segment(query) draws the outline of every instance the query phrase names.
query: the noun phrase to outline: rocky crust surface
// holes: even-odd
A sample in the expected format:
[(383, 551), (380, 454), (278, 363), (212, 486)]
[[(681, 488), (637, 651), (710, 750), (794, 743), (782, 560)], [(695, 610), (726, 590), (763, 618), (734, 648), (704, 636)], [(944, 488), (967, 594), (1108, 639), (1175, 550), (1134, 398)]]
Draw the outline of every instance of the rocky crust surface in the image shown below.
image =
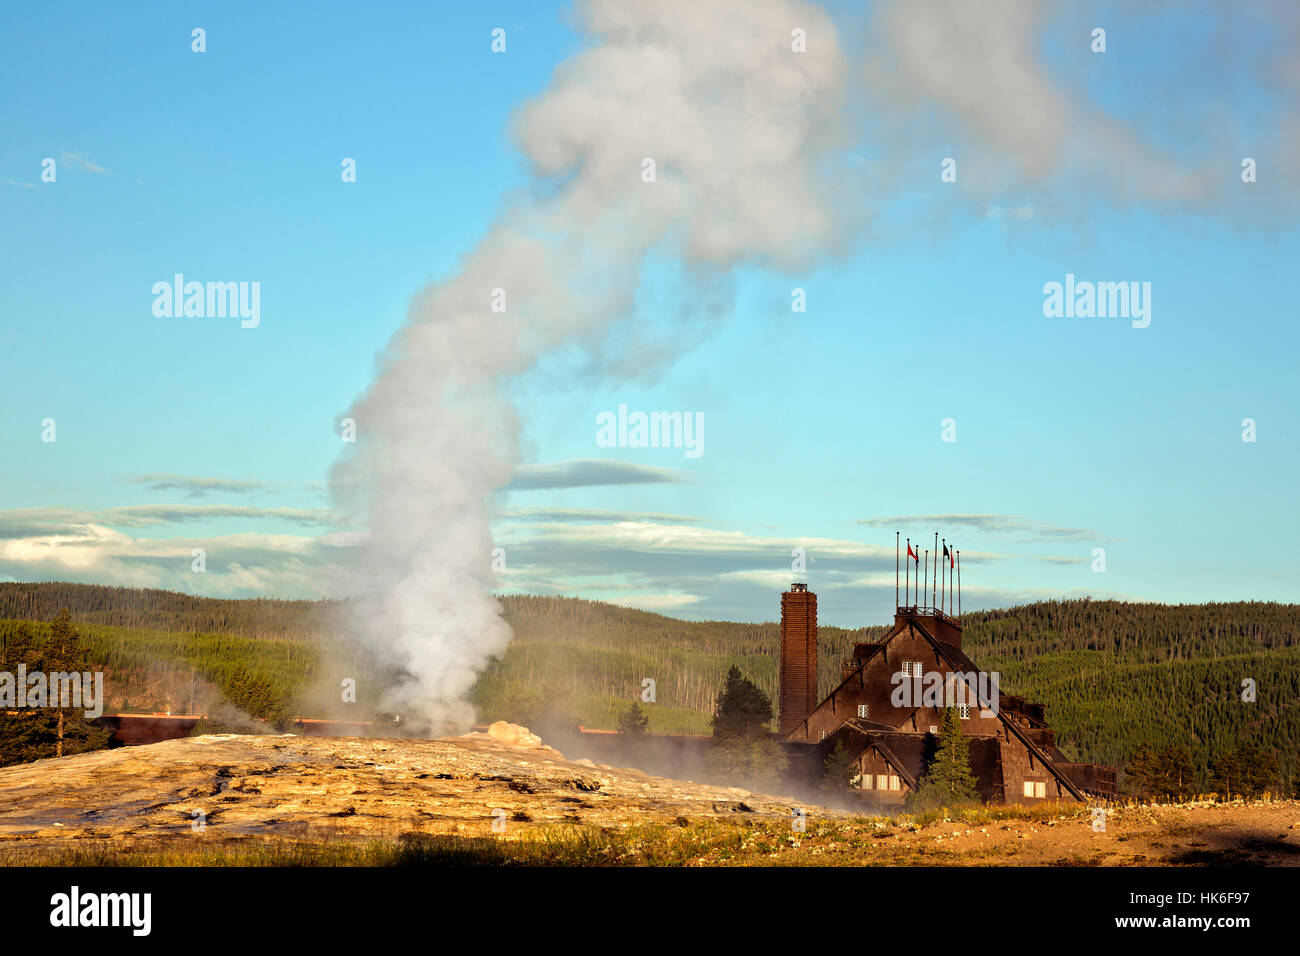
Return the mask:
[(436, 740), (224, 735), (203, 736), (47, 760), (0, 769), (0, 848), (69, 846), (75, 840), (118, 840), (135, 845), (196, 832), (233, 837), (261, 836), (318, 842), (395, 837), (411, 833), (517, 836), (532, 824), (576, 823), (608, 827), (699, 818), (790, 819), (794, 806), (823, 817), (841, 815), (779, 797), (651, 776), (639, 771), (569, 760), (522, 727), (496, 723), (489, 732)]

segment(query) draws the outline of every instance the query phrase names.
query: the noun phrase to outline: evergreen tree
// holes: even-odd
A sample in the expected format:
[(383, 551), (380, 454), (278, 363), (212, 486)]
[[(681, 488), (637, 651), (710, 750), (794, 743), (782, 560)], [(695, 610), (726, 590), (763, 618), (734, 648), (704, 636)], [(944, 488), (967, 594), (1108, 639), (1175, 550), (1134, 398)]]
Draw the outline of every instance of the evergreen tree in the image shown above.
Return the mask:
[(1124, 791), (1137, 798), (1148, 799), (1154, 797), (1158, 773), (1156, 756), (1149, 747), (1142, 745), (1131, 754), (1125, 768)]
[(1222, 754), (1214, 760), (1211, 766), (1210, 782), (1217, 792), (1226, 799), (1241, 797), (1254, 798), (1270, 790), (1277, 790), (1277, 764), (1276, 757), (1252, 742), (1246, 742), (1233, 750)]
[(727, 673), (723, 689), (719, 696), (712, 724), (715, 743), (731, 739), (752, 741), (768, 734), (773, 715), (770, 699), (753, 683), (742, 676), (738, 667), (733, 664)]
[(16, 675), (18, 664), (24, 664), (28, 675), (41, 673), (47, 682), (45, 706), (20, 708), (0, 713), (0, 765), (75, 754), (105, 748), (111, 736), (109, 731), (87, 720), (85, 713), (91, 702), (83, 698), (82, 708), (60, 707), (59, 693), (51, 674), (70, 674), (80, 683), (84, 674), (99, 671), (101, 666), (92, 662), (68, 610), (65, 606), (51, 623), (49, 638), (39, 643), (31, 625), (24, 623), (8, 636), (0, 669)]
[(832, 752), (825, 757), (824, 765), (823, 788), (829, 795), (840, 795), (853, 787), (853, 783), (858, 773), (855, 759), (842, 740), (838, 740)]
[(962, 733), (960, 716), (956, 708), (948, 708), (945, 714), (941, 729), (937, 750), (916, 790), (908, 795), (906, 802), (909, 810), (927, 810), (942, 807), (955, 808), (979, 802), (975, 779), (969, 764), (969, 745)]
[(1248, 741), (1238, 748), (1239, 759), (1242, 765), (1243, 794), (1248, 797), (1257, 797), (1267, 792), (1282, 792), (1279, 782), (1279, 764), (1275, 753), (1260, 748), (1257, 744)]
[(649, 717), (641, 709), (638, 702), (634, 701), (626, 712), (620, 715), (618, 722), (619, 733), (628, 737), (644, 737), (648, 732)]
[(1156, 777), (1157, 796), (1173, 800), (1183, 800), (1193, 795), (1196, 789), (1197, 773), (1189, 749), (1184, 746), (1170, 746), (1162, 748), (1157, 754)]
[(252, 672), (241, 662), (232, 670), (223, 687), (223, 691), (228, 701), (237, 708), (255, 719), (264, 721), (279, 729), (287, 727), (291, 716), (287, 695), (279, 690), (265, 674)]
[(1189, 749), (1182, 746), (1168, 746), (1155, 751), (1143, 745), (1133, 752), (1128, 762), (1125, 788), (1133, 796), (1145, 799), (1160, 800), (1182, 800), (1195, 793), (1197, 776)]
[(743, 782), (754, 788), (776, 785), (781, 781), (788, 767), (788, 759), (781, 745), (771, 738), (770, 724), (773, 714), (770, 699), (754, 684), (743, 676), (737, 666), (731, 665), (718, 697), (713, 723), (714, 747), (708, 761), (711, 772), (724, 779)]
[(1222, 797), (1229, 800), (1243, 796), (1242, 765), (1239, 750), (1224, 752), (1212, 761), (1210, 769), (1210, 784)]

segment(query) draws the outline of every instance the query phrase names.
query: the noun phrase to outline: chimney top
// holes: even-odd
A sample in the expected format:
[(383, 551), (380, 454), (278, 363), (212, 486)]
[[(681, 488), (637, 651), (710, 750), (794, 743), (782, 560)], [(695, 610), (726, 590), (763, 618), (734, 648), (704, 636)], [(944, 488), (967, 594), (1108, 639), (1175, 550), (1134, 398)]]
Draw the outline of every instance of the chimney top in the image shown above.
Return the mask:
[(807, 583), (792, 583), (791, 590), (795, 592), (803, 592), (807, 591)]

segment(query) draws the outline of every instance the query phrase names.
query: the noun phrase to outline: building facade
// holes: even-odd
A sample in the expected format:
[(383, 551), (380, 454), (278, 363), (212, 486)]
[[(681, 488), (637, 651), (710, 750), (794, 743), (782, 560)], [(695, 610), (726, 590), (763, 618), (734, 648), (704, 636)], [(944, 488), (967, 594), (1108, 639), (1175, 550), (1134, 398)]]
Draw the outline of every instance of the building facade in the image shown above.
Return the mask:
[[(916, 788), (934, 754), (946, 709), (956, 707), (969, 748), (971, 769), (981, 798), (990, 803), (1029, 804), (1050, 800), (1087, 800), (1115, 795), (1114, 768), (1070, 762), (1058, 748), (1041, 706), (1001, 692), (993, 675), (980, 671), (963, 651), (961, 621), (936, 607), (897, 607), (894, 626), (880, 642), (855, 644), (852, 658), (843, 662), (840, 683), (812, 709), (785, 712), (786, 643), (783, 626), (780, 735), (807, 776), (820, 776), (826, 757), (843, 743), (855, 763), (856, 785), (865, 804), (884, 810), (895, 808)], [(783, 595), (783, 623), (787, 598), (796, 593), (812, 594), (804, 588)]]

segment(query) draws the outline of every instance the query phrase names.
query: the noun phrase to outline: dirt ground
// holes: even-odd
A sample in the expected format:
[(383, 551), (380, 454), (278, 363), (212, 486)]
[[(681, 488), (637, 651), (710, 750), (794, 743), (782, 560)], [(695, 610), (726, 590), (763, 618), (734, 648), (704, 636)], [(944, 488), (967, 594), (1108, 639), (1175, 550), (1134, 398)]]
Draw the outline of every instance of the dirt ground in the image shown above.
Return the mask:
[(806, 833), (766, 854), (768, 862), (783, 864), (862, 865), (959, 865), (1088, 866), (1229, 865), (1300, 866), (1300, 801), (1284, 801), (1271, 803), (1199, 804), (1107, 807), (1104, 830), (1094, 828), (1092, 812), (1076, 806), (1042, 807), (1027, 811), (999, 807), (973, 811), (946, 822), (938, 821), (918, 825), (908, 820), (832, 821), (809, 825)]

